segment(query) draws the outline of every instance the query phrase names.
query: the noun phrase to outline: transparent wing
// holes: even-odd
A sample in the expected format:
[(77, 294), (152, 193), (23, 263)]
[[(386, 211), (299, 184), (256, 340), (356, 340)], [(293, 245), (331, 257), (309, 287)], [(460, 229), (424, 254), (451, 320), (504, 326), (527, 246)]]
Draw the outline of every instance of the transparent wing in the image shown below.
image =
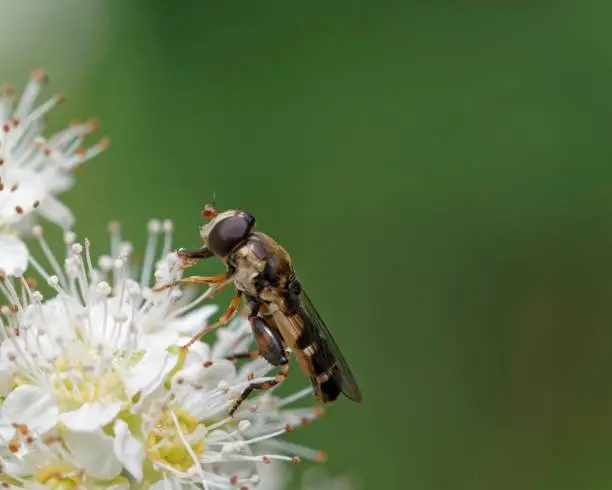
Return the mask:
[(354, 376), (335, 341), (304, 290), (302, 290), (299, 296), (299, 303), (302, 319), (304, 323), (303, 327), (307, 332), (310, 338), (314, 339), (319, 349), (317, 354), (323, 357), (326, 365), (331, 366), (334, 362), (336, 366), (331, 375), (339, 385), (343, 393), (352, 400), (360, 403), (362, 399), (362, 394), (358, 386)]

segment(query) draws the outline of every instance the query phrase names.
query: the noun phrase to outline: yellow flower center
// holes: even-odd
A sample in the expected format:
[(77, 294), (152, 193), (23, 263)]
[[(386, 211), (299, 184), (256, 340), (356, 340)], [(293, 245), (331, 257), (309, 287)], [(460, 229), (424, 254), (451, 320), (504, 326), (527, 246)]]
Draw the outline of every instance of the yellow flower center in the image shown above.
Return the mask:
[(39, 469), (35, 475), (35, 481), (42, 484), (46, 485), (48, 488), (60, 490), (71, 490), (79, 488), (83, 481), (83, 472), (67, 466), (51, 465)]
[(55, 364), (60, 376), (53, 376), (53, 384), (61, 404), (66, 410), (75, 409), (86, 403), (109, 396), (116, 399), (124, 398), (124, 386), (121, 377), (112, 369), (99, 373), (96, 368), (87, 367), (79, 363), (72, 363), (61, 357)]
[(178, 427), (170, 411), (164, 410), (154, 427), (149, 434), (146, 445), (148, 458), (153, 462), (161, 462), (183, 472), (189, 470), (195, 463), (190, 451), (183, 441), (180, 434), (187, 442), (192, 453), (197, 457), (204, 451), (204, 441), (199, 437), (194, 441), (189, 441), (190, 437), (198, 428), (198, 421), (191, 415), (178, 409), (174, 411)]

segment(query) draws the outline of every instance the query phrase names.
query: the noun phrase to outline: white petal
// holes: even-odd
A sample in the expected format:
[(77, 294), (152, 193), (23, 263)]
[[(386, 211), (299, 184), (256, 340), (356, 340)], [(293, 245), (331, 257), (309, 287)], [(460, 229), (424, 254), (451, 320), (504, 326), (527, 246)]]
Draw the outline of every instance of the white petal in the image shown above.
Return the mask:
[(225, 360), (214, 361), (212, 366), (204, 368), (200, 365), (194, 365), (182, 369), (174, 376), (174, 380), (181, 378), (187, 381), (187, 383), (173, 383), (171, 389), (183, 409), (199, 420), (206, 419), (213, 419), (221, 413), (226, 412), (235, 395), (229, 392), (225, 393), (218, 389), (220, 382), (225, 381), (231, 385), (235, 375), (235, 368), (233, 363)]
[(218, 305), (205, 305), (176, 320), (169, 323), (167, 327), (182, 334), (190, 336), (194, 335), (207, 324), (211, 316), (218, 311)]
[[(189, 366), (195, 364), (201, 366), (203, 362), (205, 362), (211, 359), (210, 346), (204, 342), (195, 342), (189, 349), (185, 359), (185, 366)], [(182, 342), (183, 344), (186, 340)]]
[(13, 386), (13, 374), (10, 368), (6, 365), (0, 365), (0, 397), (6, 397), (9, 393)]
[(74, 222), (74, 217), (70, 209), (54, 197), (48, 195), (41, 203), (38, 208), (38, 210), (43, 217), (65, 229), (71, 228)]
[(12, 162), (6, 161), (4, 168), (3, 183), (5, 187), (15, 189), (10, 192), (5, 191), (0, 193), (0, 223), (14, 225), (21, 221), (35, 210), (33, 204), (37, 201), (42, 202), (48, 194), (48, 190), (44, 179), (34, 171), (16, 168), (6, 168)]
[(250, 324), (246, 319), (241, 318), (237, 318), (230, 323), (227, 327), (219, 329), (217, 333), (217, 340), (214, 345), (212, 353), (212, 359), (217, 359), (222, 358), (234, 353), (248, 350), (253, 341)]
[(115, 436), (113, 445), (115, 454), (122, 463), (125, 468), (136, 480), (141, 481), (143, 476), (144, 446), (136, 439), (132, 435), (126, 422), (122, 420), (116, 420), (114, 427)]
[(277, 462), (279, 461), (274, 461), (270, 464), (260, 465), (258, 473), (260, 478), (259, 488), (267, 490), (281, 490), (288, 487), (288, 484), (290, 480), (289, 473), (286, 469), (287, 465)]
[(184, 485), (179, 481), (175, 478), (170, 477), (165, 480), (159, 480), (149, 487), (149, 490), (182, 490), (190, 488), (190, 486)]
[(181, 369), (174, 377), (174, 379), (183, 378), (196, 384), (202, 387), (201, 389), (216, 389), (220, 381), (225, 381), (232, 382), (236, 375), (235, 365), (230, 361), (224, 359), (214, 360), (210, 366), (205, 368), (200, 365), (198, 366), (194, 365)]
[(125, 483), (120, 483), (112, 484), (108, 486), (101, 487), (101, 489), (100, 490), (104, 489), (105, 490), (129, 490), (130, 487), (128, 482)]
[(27, 425), (30, 429), (38, 432), (42, 434), (51, 429), (57, 422), (59, 411), (51, 396), (36, 386), (28, 385), (20, 385), (8, 395), (2, 406), (2, 414), (4, 418), (11, 422)]
[(29, 253), (25, 244), (18, 237), (13, 235), (1, 234), (0, 237), (0, 268), (3, 269), (6, 274), (13, 275), (17, 271), (23, 272), (27, 268)]
[(66, 173), (62, 171), (58, 171), (57, 168), (49, 166), (44, 168), (40, 171), (40, 175), (44, 180), (47, 185), (48, 190), (55, 195), (59, 194), (68, 190), (74, 185), (74, 177), (73, 173)]
[(121, 463), (113, 451), (113, 438), (101, 432), (73, 432), (69, 431), (65, 437), (68, 446), (79, 467), (84, 469), (87, 475), (99, 479), (111, 479), (117, 476), (121, 471), (122, 467)]
[(164, 382), (166, 376), (174, 367), (178, 360), (178, 355), (167, 352), (167, 350), (157, 349), (147, 351), (143, 357), (136, 366), (125, 370), (121, 375), (126, 386), (127, 393), (131, 397), (140, 392), (143, 397), (148, 395)]
[(122, 402), (116, 402), (109, 404), (103, 404), (99, 402), (93, 402), (91, 403), (86, 403), (77, 410), (64, 413), (60, 416), (60, 421), (66, 425), (70, 429), (75, 431), (92, 432), (106, 425), (114, 419), (120, 411), (122, 407)]

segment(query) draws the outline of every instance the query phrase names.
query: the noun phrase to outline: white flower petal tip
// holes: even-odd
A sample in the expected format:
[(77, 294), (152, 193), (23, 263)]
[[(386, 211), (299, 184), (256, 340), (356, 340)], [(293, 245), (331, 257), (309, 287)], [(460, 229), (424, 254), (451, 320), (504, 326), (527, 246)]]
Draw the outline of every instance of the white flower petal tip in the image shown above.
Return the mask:
[(28, 263), (29, 253), (27, 247), (21, 239), (14, 235), (0, 234), (0, 268), (3, 275), (17, 275), (23, 273), (26, 269)]
[(60, 415), (59, 420), (69, 429), (73, 431), (90, 432), (97, 430), (112, 422), (121, 410), (122, 406), (122, 402), (115, 402), (107, 405), (97, 402), (91, 403), (86, 403), (77, 409), (72, 411), (66, 412)]
[(39, 226), (31, 230), (49, 267), (42, 266), (34, 254), (27, 260), (55, 294), (47, 299), (19, 274), (4, 276), (0, 291), (9, 306), (2, 307), (3, 335), (0, 345), (0, 375), (7, 375), (0, 388), (5, 398), (0, 408), (0, 449), (3, 472), (27, 488), (42, 488), (41, 475), (54, 475), (65, 488), (200, 488), (221, 489), (252, 488), (260, 479), (259, 464), (273, 461), (296, 462), (301, 458), (319, 459), (318, 452), (279, 440), (284, 433), (319, 416), (314, 408), (289, 408), (290, 404), (312, 394), (310, 388), (285, 398), (255, 390), (230, 418), (229, 410), (251, 382), (263, 383), (276, 379), (274, 368), (262, 360), (244, 361), (240, 367), (226, 358), (253, 347), (248, 320), (239, 317), (222, 330), (214, 346), (199, 342), (188, 350), (182, 349), (188, 335), (207, 323), (218, 307), (205, 303), (210, 293), (205, 291), (198, 295), (179, 287), (153, 294), (150, 288), (154, 270), (170, 282), (181, 278), (183, 270), (172, 251), (172, 227), (168, 222), (149, 225), (149, 236), (140, 275), (132, 262), (133, 246), (123, 239), (121, 227), (115, 223), (110, 226), (111, 252), (94, 261), (89, 240), (81, 241), (71, 232), (64, 233), (66, 257), (54, 256)]
[(178, 355), (168, 352), (162, 345), (162, 350), (151, 350), (146, 352), (140, 361), (133, 367), (125, 372), (123, 377), (128, 395), (133, 398), (139, 392), (143, 398), (150, 394), (162, 384), (171, 370), (172, 372), (178, 361)]
[(21, 233), (31, 228), (33, 219), (40, 215), (64, 228), (72, 226), (73, 216), (69, 209), (54, 197), (73, 186), (73, 171), (87, 161), (98, 155), (108, 147), (109, 140), (104, 138), (88, 149), (82, 149), (85, 136), (97, 129), (98, 125), (96, 121), (77, 123), (47, 138), (42, 137), (45, 116), (65, 98), (60, 95), (53, 96), (39, 106), (35, 104), (42, 86), (47, 82), (47, 76), (37, 69), (32, 75), (18, 102), (14, 104), (14, 91), (5, 89), (0, 98), (0, 229)]
[(114, 478), (121, 472), (122, 464), (113, 451), (114, 442), (113, 438), (101, 432), (93, 433), (68, 432), (65, 437), (66, 445), (74, 457), (79, 468), (83, 469), (87, 475), (100, 480), (109, 480)]
[(36, 386), (28, 385), (20, 385), (10, 392), (1, 407), (1, 413), (4, 419), (12, 423), (24, 425), (39, 433), (45, 433), (56, 425), (59, 411), (51, 396)]
[(132, 436), (126, 422), (122, 420), (116, 420), (114, 427), (115, 436), (114, 441), (114, 451), (116, 456), (123, 464), (125, 468), (138, 482), (142, 481), (143, 475), (144, 447), (142, 443)]

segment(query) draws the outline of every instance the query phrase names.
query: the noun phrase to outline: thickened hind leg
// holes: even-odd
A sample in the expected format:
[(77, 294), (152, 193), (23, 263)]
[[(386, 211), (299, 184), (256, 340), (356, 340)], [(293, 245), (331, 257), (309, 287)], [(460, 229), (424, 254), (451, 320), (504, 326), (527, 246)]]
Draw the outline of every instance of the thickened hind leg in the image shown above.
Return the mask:
[(288, 363), (281, 366), (280, 371), (272, 380), (264, 382), (252, 382), (245, 388), (230, 410), (228, 415), (233, 416), (241, 405), (254, 390), (268, 390), (282, 383), (288, 377), (289, 367)]

